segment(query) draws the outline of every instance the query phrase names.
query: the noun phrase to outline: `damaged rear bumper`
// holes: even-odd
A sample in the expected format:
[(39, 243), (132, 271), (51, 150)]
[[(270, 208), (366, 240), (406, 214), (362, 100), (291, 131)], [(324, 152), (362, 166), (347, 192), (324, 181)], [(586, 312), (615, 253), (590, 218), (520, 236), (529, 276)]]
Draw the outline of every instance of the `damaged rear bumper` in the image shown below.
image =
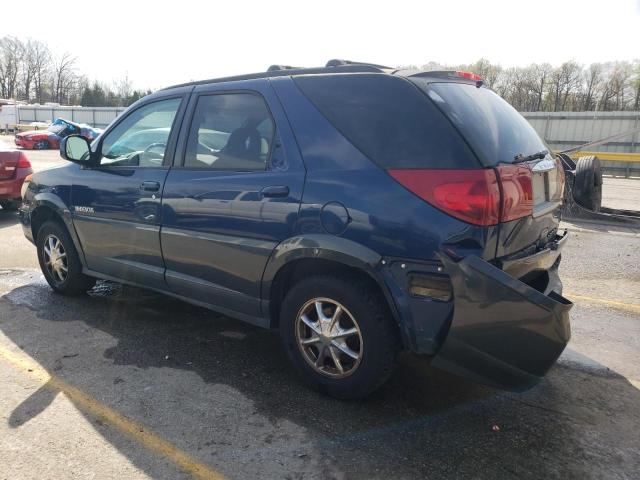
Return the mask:
[[(555, 362), (562, 352), (570, 339), (569, 312), (573, 304), (561, 295), (562, 286), (558, 276), (559, 252), (557, 245), (552, 251), (528, 257), (503, 266), (504, 271), (473, 255), (456, 261), (443, 254), (442, 260), (453, 286), (454, 312), (448, 333), (431, 365), (481, 383), (509, 390), (524, 390), (535, 385)], [(547, 273), (548, 281), (542, 292), (511, 275), (536, 267)]]

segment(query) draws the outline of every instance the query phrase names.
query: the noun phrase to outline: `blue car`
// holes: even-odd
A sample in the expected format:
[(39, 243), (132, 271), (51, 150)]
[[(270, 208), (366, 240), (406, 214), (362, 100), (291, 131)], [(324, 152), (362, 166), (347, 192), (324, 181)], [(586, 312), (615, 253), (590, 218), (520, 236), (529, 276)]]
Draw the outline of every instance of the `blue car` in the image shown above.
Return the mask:
[(278, 330), (289, 359), (311, 387), (341, 399), (361, 398), (378, 388), (393, 372), (398, 353), (403, 350), (428, 356), (435, 367), (502, 389), (523, 390), (533, 386), (550, 368), (568, 343), (570, 302), (563, 297), (558, 268), (567, 234), (558, 230), (564, 183), (562, 165), (523, 117), (472, 73), (400, 71), (377, 65), (333, 60), (326, 67), (303, 69), (275, 66), (263, 73), (189, 83), (164, 89), (137, 101), (92, 143), (77, 135), (63, 139), (59, 151), (68, 164), (32, 175), (19, 213), (26, 238), (35, 243), (42, 272), (54, 291), (67, 295), (83, 294), (100, 278), (159, 291), (261, 327)]

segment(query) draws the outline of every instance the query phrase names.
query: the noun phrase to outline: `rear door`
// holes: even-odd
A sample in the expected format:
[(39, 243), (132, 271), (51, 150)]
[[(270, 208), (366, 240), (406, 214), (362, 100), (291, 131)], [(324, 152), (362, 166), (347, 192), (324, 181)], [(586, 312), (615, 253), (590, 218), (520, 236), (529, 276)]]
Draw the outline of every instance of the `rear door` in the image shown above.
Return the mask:
[(293, 235), (303, 188), (305, 171), (294, 139), (281, 106), (268, 81), (261, 79), (249, 81), (201, 86), (194, 90), (180, 137), (176, 161), (167, 178), (163, 196), (162, 250), (166, 267), (166, 282), (175, 293), (209, 304), (253, 316), (260, 315), (261, 278), (267, 261), (277, 243)]
[[(165, 288), (164, 267), (160, 247), (161, 200), (162, 188), (173, 157), (177, 132), (186, 101), (186, 93), (177, 93), (166, 97), (148, 101), (130, 111), (102, 136), (98, 147), (101, 157), (97, 167), (78, 169), (74, 179), (71, 198), (73, 222), (82, 245), (88, 268), (107, 275), (156, 288)], [(151, 130), (154, 135), (144, 135)]]
[[(564, 176), (561, 165), (553, 157), (549, 148), (529, 123), (510, 105), (491, 90), (472, 83), (430, 81), (425, 78), (411, 78), (447, 116), (462, 134), (482, 163), (487, 167), (497, 167), (501, 165), (518, 164), (531, 171), (533, 215), (528, 216), (501, 224), (497, 253), (499, 257), (544, 244), (553, 239), (558, 227), (564, 180)], [(502, 178), (503, 195), (508, 197), (511, 189), (521, 188), (517, 178), (509, 179)], [(546, 151), (544, 158), (523, 162), (523, 157)]]

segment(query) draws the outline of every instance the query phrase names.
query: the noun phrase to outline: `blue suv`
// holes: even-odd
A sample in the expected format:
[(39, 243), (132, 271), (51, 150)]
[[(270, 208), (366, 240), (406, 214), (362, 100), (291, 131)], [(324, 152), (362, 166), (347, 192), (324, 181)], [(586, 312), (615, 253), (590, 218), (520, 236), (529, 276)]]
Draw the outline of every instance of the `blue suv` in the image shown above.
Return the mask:
[(274, 66), (264, 73), (195, 82), (164, 89), (136, 102), (91, 144), (80, 136), (65, 137), (59, 150), (69, 164), (34, 174), (24, 193), (20, 216), (26, 237), (36, 245), (41, 269), (50, 286), (60, 294), (73, 295), (87, 291), (100, 278), (152, 289), (265, 328), (278, 330), (289, 358), (311, 386), (339, 398), (361, 398), (380, 386), (392, 373), (399, 350), (431, 356), (433, 365), (483, 383), (517, 391), (534, 385), (559, 357), (569, 339), (569, 301), (562, 297), (558, 269), (566, 232), (557, 231), (565, 177), (560, 163), (524, 118), (472, 73), (401, 71), (371, 64), (331, 60), (324, 68), (301, 69)]

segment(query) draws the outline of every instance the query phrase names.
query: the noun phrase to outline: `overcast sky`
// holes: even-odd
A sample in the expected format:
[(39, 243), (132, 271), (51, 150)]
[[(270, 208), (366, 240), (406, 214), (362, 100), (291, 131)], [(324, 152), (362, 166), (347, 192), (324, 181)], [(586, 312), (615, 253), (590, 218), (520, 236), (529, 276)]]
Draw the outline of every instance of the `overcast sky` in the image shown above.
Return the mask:
[(93, 79), (109, 82), (127, 75), (136, 87), (153, 89), (184, 81), (259, 71), (274, 63), (307, 66), (323, 65), (329, 58), (342, 58), (391, 65), (421, 65), (431, 61), (449, 64), (468, 63), (483, 57), (506, 66), (526, 65), (535, 62), (549, 62), (555, 65), (572, 58), (582, 63), (640, 58), (640, 0), (537, 0), (533, 1), (463, 0), (396, 0), (248, 1), (183, 0), (167, 2), (134, 0), (91, 1), (76, 3), (65, 1), (29, 0), (19, 6), (20, 18), (2, 14), (0, 36), (32, 37), (47, 42), (56, 53), (67, 51), (78, 57), (78, 70)]

